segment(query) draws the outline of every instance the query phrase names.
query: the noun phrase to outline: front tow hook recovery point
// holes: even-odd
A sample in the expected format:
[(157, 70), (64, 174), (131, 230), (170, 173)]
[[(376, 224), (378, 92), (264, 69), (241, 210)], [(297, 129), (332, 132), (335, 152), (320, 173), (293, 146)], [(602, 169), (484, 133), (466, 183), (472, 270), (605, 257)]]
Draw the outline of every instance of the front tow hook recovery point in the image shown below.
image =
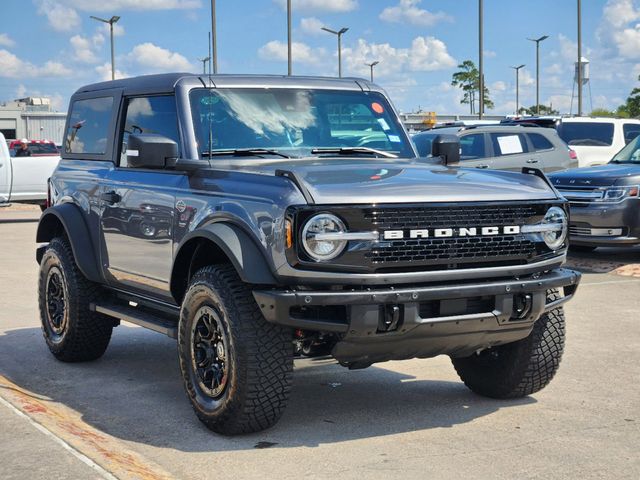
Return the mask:
[(377, 333), (383, 333), (396, 331), (398, 328), (404, 313), (404, 305), (393, 304), (391, 305), (381, 305), (380, 308), (379, 322), (378, 326)]

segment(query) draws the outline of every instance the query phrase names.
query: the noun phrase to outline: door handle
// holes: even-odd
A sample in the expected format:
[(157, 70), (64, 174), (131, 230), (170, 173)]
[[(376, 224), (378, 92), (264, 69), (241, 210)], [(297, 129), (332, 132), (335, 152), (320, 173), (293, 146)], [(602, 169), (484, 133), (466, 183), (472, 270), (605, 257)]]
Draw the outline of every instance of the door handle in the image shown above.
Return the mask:
[(111, 205), (118, 203), (121, 200), (121, 196), (114, 191), (109, 191), (111, 192), (106, 192), (101, 194), (100, 197), (103, 201)]
[(474, 168), (484, 169), (488, 169), (489, 167), (489, 165), (478, 165)]
[(529, 159), (525, 162), (531, 164), (538, 163), (538, 160), (536, 159)]

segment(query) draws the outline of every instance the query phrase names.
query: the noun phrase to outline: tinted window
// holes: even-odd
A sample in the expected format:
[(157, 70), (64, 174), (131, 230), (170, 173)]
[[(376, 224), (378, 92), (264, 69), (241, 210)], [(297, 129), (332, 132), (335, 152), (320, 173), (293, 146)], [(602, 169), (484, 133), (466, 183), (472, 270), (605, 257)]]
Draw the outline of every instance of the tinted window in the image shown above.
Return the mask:
[(96, 154), (101, 155), (107, 152), (107, 142), (113, 105), (113, 97), (104, 97), (75, 101), (72, 108), (65, 139), (65, 153), (90, 154)]
[(635, 139), (640, 133), (640, 124), (623, 124), (623, 130), (625, 141), (625, 143), (628, 143)]
[(484, 134), (471, 134), (460, 137), (461, 156), (461, 160), (466, 160), (486, 157), (485, 142)]
[(157, 134), (171, 139), (180, 144), (179, 137), (175, 98), (172, 94), (168, 96), (142, 97), (131, 98), (127, 100), (126, 115), (122, 140), (122, 146), (120, 166), (126, 166), (126, 153), (128, 138), (130, 134)]
[(524, 153), (528, 151), (527, 144), (524, 137), (524, 134), (504, 133), (490, 133), (494, 154), (496, 156), (500, 156)]
[(611, 146), (613, 141), (614, 123), (584, 122), (562, 122), (559, 129), (559, 135), (568, 145), (581, 146)]
[(554, 147), (552, 143), (545, 137), (541, 134), (536, 134), (532, 133), (528, 135), (530, 140), (532, 144), (535, 151), (546, 150), (553, 149)]
[(414, 144), (415, 144), (419, 154), (422, 157), (426, 157), (432, 154), (432, 144), (434, 139), (436, 135), (428, 134), (418, 134), (413, 137)]

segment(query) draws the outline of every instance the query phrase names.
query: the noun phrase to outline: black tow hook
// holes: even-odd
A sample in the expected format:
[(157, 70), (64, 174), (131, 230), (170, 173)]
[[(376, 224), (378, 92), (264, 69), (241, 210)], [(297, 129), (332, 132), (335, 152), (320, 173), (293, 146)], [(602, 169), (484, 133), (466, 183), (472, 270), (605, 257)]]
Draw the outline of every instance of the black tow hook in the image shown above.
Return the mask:
[(377, 332), (381, 333), (394, 331), (398, 329), (400, 323), (404, 313), (404, 305), (391, 304), (389, 305), (381, 305), (380, 308), (379, 323)]

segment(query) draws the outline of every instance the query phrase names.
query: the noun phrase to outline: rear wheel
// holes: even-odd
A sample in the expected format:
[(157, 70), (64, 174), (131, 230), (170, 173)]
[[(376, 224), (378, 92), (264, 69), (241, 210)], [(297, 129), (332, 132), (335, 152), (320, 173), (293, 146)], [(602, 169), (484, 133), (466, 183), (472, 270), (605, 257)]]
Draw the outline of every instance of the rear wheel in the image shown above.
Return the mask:
[(76, 265), (71, 248), (66, 239), (59, 236), (50, 242), (43, 256), (40, 267), (39, 284), (39, 307), (43, 334), (49, 350), (57, 359), (67, 362), (75, 362), (93, 360), (103, 355), (110, 341), (114, 321), (100, 314), (90, 311), (90, 303), (95, 300), (100, 291), (100, 287), (86, 279)]
[(198, 418), (211, 430), (228, 435), (260, 431), (274, 425), (283, 413), (290, 390), (293, 366), (292, 330), (267, 322), (263, 317), (249, 289), (240, 279), (232, 266), (209, 266), (198, 271), (191, 281), (181, 309), (178, 339), (179, 362), (186, 391)]
[[(494, 398), (517, 398), (532, 394), (542, 389), (551, 381), (559, 366), (564, 347), (565, 331), (565, 321), (562, 306), (543, 315), (535, 324), (529, 336), (519, 341), (488, 349), (464, 358), (452, 358), (452, 362), (459, 376), (472, 391), (481, 395)], [(550, 291), (547, 295), (547, 303), (559, 298), (557, 291)]]

